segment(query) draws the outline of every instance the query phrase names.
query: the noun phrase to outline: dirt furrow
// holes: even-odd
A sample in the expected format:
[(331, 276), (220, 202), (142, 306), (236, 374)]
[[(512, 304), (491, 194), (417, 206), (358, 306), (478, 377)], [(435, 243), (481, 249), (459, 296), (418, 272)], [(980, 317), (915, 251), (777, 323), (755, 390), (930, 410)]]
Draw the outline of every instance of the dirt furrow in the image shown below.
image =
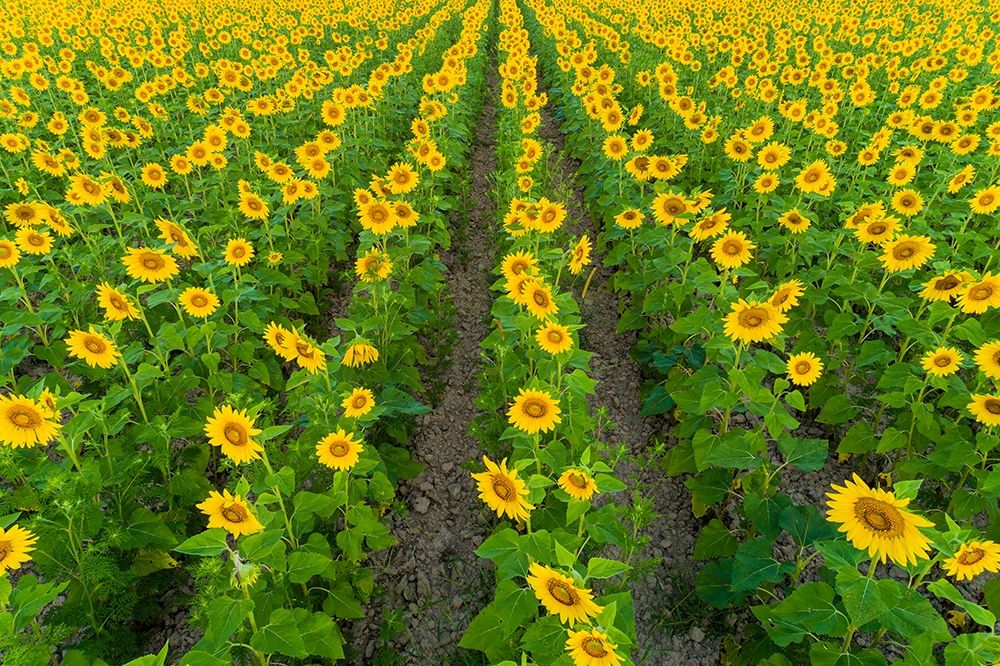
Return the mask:
[[(667, 477), (649, 451), (658, 439), (669, 445), (666, 420), (641, 416), (640, 388), (644, 380), (640, 368), (629, 355), (636, 341), (635, 332), (617, 333), (618, 299), (611, 286), (612, 270), (601, 265), (602, 257), (595, 254), (593, 266), (599, 266), (590, 281), (580, 307), (586, 327), (581, 331), (581, 346), (593, 353), (590, 376), (598, 382), (592, 409), (607, 416), (609, 431), (602, 433), (603, 440), (612, 445), (624, 444), (632, 457), (618, 468), (631, 493), (637, 491), (651, 502), (655, 517), (642, 533), (649, 541), (639, 554), (638, 561), (660, 558), (662, 562), (633, 584), (638, 645), (633, 655), (637, 663), (652, 666), (718, 664), (720, 645), (697, 624), (704, 613), (692, 593), (696, 569), (690, 555), (701, 524), (691, 512), (690, 495), (680, 478)], [(544, 109), (539, 135), (553, 147), (548, 160), (556, 192), (550, 194), (567, 205), (569, 228), (574, 234), (587, 234), (594, 243), (602, 225), (589, 214), (582, 187), (576, 179), (579, 162), (566, 151), (564, 137), (550, 109)], [(582, 295), (583, 280), (578, 281), (578, 297)]]
[(479, 444), (470, 434), (470, 426), (477, 413), (475, 402), (481, 370), (480, 343), (488, 332), (492, 271), (496, 261), (494, 241), (495, 205), (491, 195), (491, 177), (497, 167), (495, 155), (497, 74), (491, 58), (483, 107), (478, 118), (469, 161), (471, 181), (458, 216), (452, 246), (441, 258), (447, 267), (446, 281), (456, 312), (454, 325), (458, 333), (440, 380), (444, 388), (432, 411), (418, 418), (418, 426), (410, 445), (412, 454), (426, 467), (420, 476), (400, 484), (399, 495), (408, 505), (408, 515), (394, 520), (390, 528), (400, 543), (375, 559), (376, 583), (381, 592), (369, 605), (366, 618), (355, 625), (357, 664), (446, 664), (460, 660), (458, 642), (470, 621), (487, 602), (493, 579), (488, 563), (473, 552), (488, 534), (473, 482), (464, 464), (479, 455)]

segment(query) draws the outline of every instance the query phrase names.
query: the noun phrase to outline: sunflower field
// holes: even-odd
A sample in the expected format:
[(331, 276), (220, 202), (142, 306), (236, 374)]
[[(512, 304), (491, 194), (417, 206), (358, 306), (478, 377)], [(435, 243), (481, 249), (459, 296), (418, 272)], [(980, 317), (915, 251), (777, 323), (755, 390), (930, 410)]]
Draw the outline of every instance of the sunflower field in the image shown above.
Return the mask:
[(593, 666), (666, 665), (974, 666), (1000, 664), (1000, 143), (1000, 7), (995, 0), (672, 0), (75, 0), (9, 0), (0, 6), (0, 663), (18, 666), (373, 664)]

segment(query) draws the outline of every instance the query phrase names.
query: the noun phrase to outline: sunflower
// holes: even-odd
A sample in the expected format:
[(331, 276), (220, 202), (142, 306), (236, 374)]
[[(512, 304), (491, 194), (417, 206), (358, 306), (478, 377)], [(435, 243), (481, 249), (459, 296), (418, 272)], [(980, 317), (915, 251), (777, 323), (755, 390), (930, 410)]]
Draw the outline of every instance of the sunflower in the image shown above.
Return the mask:
[(996, 340), (985, 344), (977, 349), (974, 359), (981, 372), (987, 377), (994, 380), (1000, 380), (1000, 340)]
[(20, 250), (27, 254), (36, 255), (44, 255), (50, 252), (53, 246), (53, 240), (51, 234), (45, 231), (40, 232), (28, 226), (17, 231), (15, 235), (15, 241)]
[(375, 234), (380, 235), (388, 234), (396, 225), (396, 219), (394, 209), (389, 203), (379, 200), (374, 200), (362, 206), (361, 205), (358, 215), (363, 228)]
[(683, 197), (676, 193), (672, 192), (664, 192), (656, 197), (652, 203), (652, 210), (654, 218), (662, 225), (666, 225), (677, 224), (682, 226), (686, 223), (686, 219), (678, 219), (679, 216), (689, 212), (689, 207), (687, 202)]
[(915, 563), (919, 558), (926, 559), (931, 546), (928, 539), (918, 529), (932, 527), (933, 523), (907, 510), (910, 499), (897, 499), (892, 492), (871, 488), (855, 473), (852, 480), (845, 481), (843, 486), (832, 485), (833, 492), (829, 493), (827, 521), (839, 524), (838, 531), (846, 533), (847, 538), (855, 548), (868, 551), (869, 556), (884, 563), (887, 557), (897, 564)]
[(106, 369), (114, 365), (121, 355), (112, 341), (103, 336), (90, 327), (88, 332), (79, 330), (71, 331), (65, 341), (68, 346), (68, 352), (72, 357), (84, 360), (91, 367), (98, 367)]
[(920, 267), (932, 257), (935, 251), (935, 246), (928, 236), (901, 235), (883, 245), (883, 254), (880, 256), (880, 260), (887, 271), (894, 272)]
[(788, 311), (799, 304), (799, 299), (804, 292), (803, 283), (796, 279), (794, 279), (781, 284), (767, 301), (771, 305), (779, 311), (783, 313)]
[(219, 299), (213, 292), (201, 288), (191, 287), (183, 291), (179, 296), (179, 301), (188, 314), (195, 317), (207, 317), (216, 311), (220, 303)]
[(503, 259), (502, 264), (502, 272), (505, 279), (509, 280), (522, 274), (531, 274), (538, 263), (536, 259), (530, 252), (519, 252), (506, 255)]
[(496, 511), (498, 517), (505, 515), (510, 519), (521, 520), (526, 520), (534, 506), (526, 501), (528, 493), (523, 480), (519, 479), (517, 470), (513, 468), (508, 470), (505, 459), (498, 465), (484, 455), (483, 461), (487, 471), (471, 474), (476, 483), (480, 498), (491, 510)]
[(558, 312), (558, 308), (552, 296), (551, 290), (539, 281), (534, 279), (525, 282), (523, 296), (523, 303), (532, 315), (539, 319), (544, 320)]
[(152, 189), (162, 189), (165, 185), (167, 181), (166, 171), (160, 164), (152, 163), (144, 166), (141, 172), (141, 179), (144, 184)]
[(141, 248), (129, 248), (125, 257), (121, 260), (124, 265), (129, 276), (135, 279), (150, 283), (157, 283), (171, 278), (178, 274), (179, 268), (175, 259), (160, 250)]
[(726, 233), (731, 216), (724, 208), (706, 215), (694, 225), (689, 233), (691, 237), (696, 241), (703, 241), (721, 234)]
[(353, 418), (365, 416), (374, 408), (375, 404), (374, 396), (371, 390), (364, 388), (356, 388), (342, 401), (341, 405), (345, 410), (344, 416), (348, 418)]
[(232, 266), (241, 267), (250, 263), (254, 257), (255, 251), (252, 244), (244, 238), (240, 237), (228, 241), (224, 255), (224, 259), (226, 263)]
[(978, 422), (988, 426), (996, 426), (1000, 425), (1000, 395), (978, 394), (972, 394), (972, 400), (967, 406), (968, 411), (973, 415)]
[(362, 440), (355, 439), (354, 435), (346, 432), (342, 428), (327, 435), (316, 444), (316, 453), (320, 463), (333, 469), (340, 470), (348, 470), (355, 466), (359, 459), (359, 454), (364, 449)]
[(924, 202), (920, 194), (915, 189), (903, 189), (896, 192), (893, 196), (890, 203), (893, 209), (898, 213), (906, 217), (913, 217), (922, 210)]
[(572, 336), (566, 327), (554, 322), (550, 322), (537, 330), (536, 335), (536, 340), (541, 348), (548, 353), (554, 355), (564, 352), (572, 348), (573, 344)]
[(37, 538), (31, 531), (22, 528), (17, 525), (13, 525), (6, 529), (0, 528), (0, 574), (4, 574), (6, 570), (14, 570), (32, 559), (29, 554), (34, 548)]
[(882, 215), (877, 217), (870, 217), (864, 221), (859, 223), (854, 229), (854, 233), (859, 242), (870, 243), (883, 244), (893, 239), (898, 227), (898, 218), (891, 216)]
[(569, 630), (565, 647), (573, 661), (574, 666), (621, 666), (622, 658), (616, 653), (617, 645), (609, 640), (607, 634), (593, 628), (589, 628), (581, 631), (575, 631)]
[(627, 209), (617, 215), (614, 219), (615, 224), (620, 227), (627, 230), (635, 229), (641, 226), (644, 220), (644, 215), (639, 209)]
[(995, 185), (978, 191), (969, 202), (971, 211), (976, 214), (991, 214), (1000, 209), (1000, 186)]
[(41, 211), (40, 206), (36, 203), (28, 202), (10, 203), (5, 209), (5, 216), (8, 222), (17, 228), (21, 228), (38, 225), (41, 221)]
[(307, 370), (311, 375), (326, 367), (325, 353), (313, 344), (310, 340), (294, 331), (292, 333), (295, 352), (295, 361), (301, 367)]
[(552, 614), (557, 614), (560, 621), (572, 627), (577, 621), (588, 622), (590, 618), (599, 614), (604, 609), (593, 601), (593, 593), (589, 589), (577, 587), (574, 580), (549, 567), (533, 562), (529, 568), (529, 574), (526, 579), (540, 602)]
[(775, 170), (787, 163), (791, 155), (791, 148), (781, 143), (773, 142), (764, 146), (758, 153), (757, 160), (760, 167), (766, 170)]
[(987, 571), (995, 573), (1000, 569), (1000, 545), (992, 541), (974, 541), (961, 544), (953, 556), (944, 560), (942, 566), (948, 574), (960, 581), (965, 580), (971, 580), (982, 572)]
[(553, 430), (557, 424), (561, 422), (559, 402), (546, 391), (526, 389), (522, 388), (508, 411), (509, 423), (522, 431), (531, 434)]
[(355, 273), (363, 282), (375, 282), (386, 278), (391, 274), (393, 265), (388, 254), (376, 248), (371, 248), (355, 262)]
[(722, 268), (735, 269), (749, 262), (752, 258), (751, 251), (756, 247), (743, 232), (731, 231), (712, 243), (711, 256)]
[(791, 382), (799, 386), (809, 386), (815, 383), (821, 375), (824, 367), (822, 362), (816, 355), (809, 352), (803, 352), (792, 356), (788, 359), (787, 366), (788, 376)]
[(240, 495), (232, 495), (227, 489), (221, 494), (213, 490), (207, 499), (196, 505), (203, 513), (209, 517), (208, 528), (223, 528), (235, 537), (253, 534), (262, 531), (263, 527), (252, 512), (250, 508)]
[(725, 317), (724, 333), (733, 340), (746, 343), (768, 340), (781, 333), (782, 327), (789, 319), (779, 309), (767, 302), (747, 301), (741, 299), (732, 306), (732, 311)]
[(757, 193), (764, 194), (775, 191), (780, 184), (779, 178), (775, 175), (771, 173), (764, 173), (756, 179), (753, 185), (754, 189)]
[(222, 453), (235, 462), (242, 463), (260, 458), (260, 452), (264, 450), (260, 443), (253, 439), (257, 435), (261, 434), (262, 430), (256, 428), (254, 422), (247, 414), (246, 410), (237, 411), (228, 405), (224, 405), (220, 408), (215, 408), (212, 416), (205, 422), (204, 431), (211, 445), (221, 447)]
[(778, 223), (782, 226), (788, 229), (794, 234), (802, 233), (810, 227), (811, 221), (800, 213), (797, 209), (793, 209), (782, 214), (778, 219)]
[(592, 244), (587, 235), (582, 235), (571, 253), (571, 258), (569, 266), (570, 273), (577, 276), (585, 266), (589, 265), (591, 261), (590, 256), (592, 248)]
[(198, 249), (184, 230), (179, 226), (169, 220), (160, 218), (155, 223), (160, 232), (160, 238), (166, 243), (172, 245), (172, 251), (179, 256), (189, 259), (196, 257), (198, 253)]
[(954, 175), (950, 180), (947, 188), (948, 194), (955, 194), (968, 185), (975, 179), (975, 168), (971, 165), (966, 165), (963, 169)]
[(571, 468), (563, 472), (558, 479), (558, 484), (567, 494), (576, 499), (585, 501), (590, 500), (594, 493), (598, 491), (597, 484), (587, 471), (575, 468)]
[(567, 214), (566, 208), (562, 203), (550, 201), (543, 197), (538, 203), (538, 213), (535, 222), (535, 228), (542, 233), (551, 233), (558, 229), (563, 223)]
[(745, 162), (749, 160), (753, 157), (752, 149), (750, 144), (737, 134), (729, 137), (724, 146), (725, 154), (732, 160), (738, 162)]
[(985, 273), (980, 281), (968, 283), (959, 295), (958, 303), (963, 313), (982, 314), (991, 308), (1000, 307), (1000, 275), (995, 276), (990, 273)]
[(0, 239), (0, 268), (10, 268), (16, 265), (20, 259), (20, 252), (15, 243), (5, 239)]
[(51, 420), (50, 412), (32, 398), (20, 395), (0, 396), (0, 442), (13, 448), (30, 447), (36, 445), (45, 445), (53, 439), (62, 426), (59, 422)]
[(951, 375), (959, 370), (963, 359), (959, 349), (952, 347), (939, 347), (936, 350), (929, 352), (923, 357), (921, 362), (922, 366), (929, 374), (940, 377)]
[(281, 357), (286, 361), (294, 360), (297, 355), (295, 348), (295, 336), (288, 330), (272, 321), (266, 327), (263, 337), (265, 341), (277, 355)]
[(419, 178), (416, 172), (410, 164), (404, 163), (396, 163), (390, 169), (386, 178), (387, 189), (394, 194), (406, 194), (413, 190), (419, 183)]
[(240, 192), (238, 210), (245, 216), (250, 219), (263, 220), (267, 219), (270, 212), (266, 203), (257, 195), (251, 192)]
[(369, 344), (359, 342), (351, 345), (345, 352), (341, 361), (342, 364), (348, 367), (358, 367), (372, 363), (379, 359), (379, 352), (375, 347)]

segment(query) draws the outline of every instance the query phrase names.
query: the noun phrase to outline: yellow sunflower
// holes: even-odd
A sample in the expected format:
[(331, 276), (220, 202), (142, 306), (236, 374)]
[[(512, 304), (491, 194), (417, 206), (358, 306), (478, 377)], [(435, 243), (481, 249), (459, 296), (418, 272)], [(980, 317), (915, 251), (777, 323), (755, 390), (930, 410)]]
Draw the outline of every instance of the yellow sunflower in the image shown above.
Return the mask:
[(572, 336), (566, 327), (554, 322), (550, 322), (536, 331), (536, 340), (541, 348), (548, 353), (554, 355), (564, 352), (572, 348), (573, 344)]
[(781, 214), (778, 219), (778, 223), (789, 230), (794, 234), (802, 233), (810, 227), (811, 221), (796, 209)]
[(940, 347), (935, 350), (927, 353), (922, 359), (921, 365), (929, 374), (940, 377), (948, 376), (956, 372), (960, 369), (962, 361), (962, 356), (959, 350), (953, 347)]
[(591, 261), (590, 256), (592, 245), (587, 235), (582, 235), (571, 253), (571, 258), (569, 266), (570, 274), (577, 275), (582, 271), (583, 267), (589, 265)]
[(933, 527), (933, 523), (906, 509), (910, 499), (897, 499), (892, 492), (871, 488), (855, 473), (852, 480), (845, 481), (843, 486), (832, 485), (833, 492), (829, 493), (827, 521), (839, 524), (838, 531), (844, 532), (853, 546), (861, 550), (867, 550), (870, 557), (877, 558), (884, 564), (887, 558), (900, 565), (917, 562), (920, 558), (927, 559), (931, 547), (928, 539), (920, 532), (919, 528)]
[(29, 554), (34, 548), (37, 538), (32, 532), (17, 525), (13, 525), (6, 529), (0, 528), (0, 575), (4, 575), (4, 571), (17, 569), (32, 559)]
[(364, 388), (355, 388), (342, 402), (341, 406), (345, 409), (344, 417), (351, 418), (361, 417), (367, 414), (374, 408), (375, 404), (374, 396), (371, 390)]
[(247, 265), (253, 258), (255, 252), (251, 243), (244, 238), (240, 237), (228, 241), (224, 256), (225, 262), (230, 265), (241, 267)]
[(223, 528), (235, 537), (252, 534), (262, 531), (263, 527), (240, 495), (232, 495), (227, 489), (221, 494), (213, 490), (207, 499), (196, 505), (203, 513), (209, 517), (208, 528)]
[(270, 212), (267, 203), (256, 194), (249, 192), (240, 192), (238, 209), (247, 218), (259, 220), (264, 220), (268, 218)]
[(589, 628), (581, 631), (569, 630), (565, 646), (575, 666), (621, 666), (622, 658), (616, 653), (617, 645), (609, 640), (607, 634), (593, 628)]
[(53, 413), (31, 398), (15, 394), (7, 396), (0, 395), (0, 442), (13, 448), (31, 447), (37, 445), (46, 445), (54, 438), (62, 424), (52, 419)]
[(1000, 307), (1000, 275), (995, 276), (991, 273), (986, 273), (980, 280), (968, 283), (958, 297), (958, 305), (963, 313), (981, 314), (992, 308)]
[(751, 251), (756, 247), (743, 232), (731, 231), (714, 242), (711, 249), (711, 255), (714, 261), (723, 268), (732, 269), (738, 268), (751, 260), (752, 256)]
[(170, 279), (178, 274), (179, 268), (175, 259), (160, 250), (141, 248), (128, 248), (126, 256), (121, 258), (129, 276), (144, 282), (155, 283)]
[(785, 313), (798, 305), (800, 297), (804, 294), (804, 289), (803, 284), (800, 280), (794, 279), (781, 284), (767, 301), (771, 305), (776, 308), (779, 312)]
[(550, 289), (539, 281), (533, 279), (528, 281), (524, 284), (523, 299), (523, 303), (532, 315), (539, 319), (544, 320), (558, 312), (558, 308), (552, 296)]
[(726, 232), (731, 216), (724, 208), (706, 215), (694, 225), (689, 233), (692, 238), (697, 241), (703, 241)]
[(297, 355), (295, 344), (294, 335), (288, 330), (274, 322), (270, 322), (266, 328), (263, 336), (265, 341), (272, 349), (275, 353), (286, 361), (292, 361)]
[(126, 295), (117, 289), (106, 283), (102, 283), (97, 286), (97, 292), (98, 304), (104, 311), (104, 318), (110, 321), (133, 320), (139, 318), (139, 311), (131, 302)]
[(0, 268), (10, 268), (16, 265), (20, 259), (20, 252), (15, 243), (5, 239), (0, 239)]
[(355, 439), (354, 435), (346, 432), (341, 428), (336, 431), (327, 435), (316, 444), (316, 453), (320, 463), (333, 469), (340, 470), (349, 470), (358, 462), (360, 452), (364, 449), (362, 440)]
[(574, 580), (549, 567), (533, 562), (529, 568), (529, 574), (526, 579), (538, 599), (549, 613), (558, 615), (560, 622), (565, 623), (572, 627), (577, 622), (588, 622), (590, 618), (599, 614), (603, 609), (594, 602), (591, 590), (577, 586)]
[(571, 468), (564, 471), (560, 476), (558, 480), (558, 484), (567, 494), (576, 499), (585, 501), (590, 500), (594, 493), (599, 491), (596, 482), (589, 473), (583, 470), (575, 468)]
[(984, 571), (994, 573), (1000, 570), (1000, 545), (992, 541), (974, 541), (962, 544), (952, 557), (946, 558), (942, 565), (948, 575), (955, 577), (959, 581), (972, 579)]
[(981, 372), (987, 377), (994, 380), (1000, 380), (1000, 340), (996, 340), (985, 344), (976, 350), (975, 361)]
[(627, 209), (617, 215), (614, 219), (616, 225), (624, 229), (629, 230), (635, 229), (641, 226), (644, 220), (644, 215), (639, 209)]
[(923, 289), (920, 293), (921, 298), (932, 301), (942, 301), (947, 302), (953, 297), (959, 294), (963, 289), (965, 284), (973, 279), (972, 275), (964, 271), (962, 272), (949, 272), (938, 276), (924, 283), (923, 284)]
[(515, 468), (508, 469), (506, 465), (506, 458), (498, 465), (484, 455), (483, 461), (487, 471), (472, 474), (472, 478), (476, 481), (480, 499), (492, 510), (496, 512), (498, 517), (505, 515), (509, 518), (517, 520), (526, 520), (534, 506), (525, 499), (528, 494), (524, 481), (518, 478), (518, 472)]
[(508, 411), (509, 423), (524, 432), (531, 434), (553, 430), (557, 424), (561, 422), (559, 402), (546, 391), (527, 389), (522, 388)]
[(205, 423), (204, 431), (211, 445), (221, 447), (222, 453), (232, 460), (237, 463), (243, 463), (260, 458), (260, 453), (264, 448), (253, 438), (263, 431), (256, 428), (253, 420), (248, 417), (246, 410), (237, 411), (225, 404), (220, 408), (215, 408), (213, 414)]
[(976, 214), (983, 214), (988, 215), (993, 213), (1000, 209), (1000, 186), (991, 186), (977, 192), (969, 202), (971, 211)]
[(379, 359), (379, 353), (376, 347), (369, 344), (359, 342), (351, 345), (345, 352), (342, 359), (342, 364), (348, 367), (358, 367), (372, 363)]
[(34, 228), (26, 227), (17, 231), (15, 235), (15, 241), (20, 250), (31, 255), (43, 255), (49, 253), (53, 246), (53, 240), (50, 233), (43, 231), (38, 231)]
[(510, 253), (502, 259), (502, 272), (506, 280), (509, 280), (522, 274), (531, 274), (536, 266), (538, 262), (531, 253), (527, 252)]
[(990, 427), (1000, 425), (1000, 395), (978, 394), (973, 394), (971, 402), (967, 405), (967, 409), (975, 418), (978, 422)]
[(219, 298), (212, 292), (205, 289), (192, 287), (183, 291), (179, 296), (179, 300), (185, 311), (190, 315), (196, 317), (207, 317), (216, 311), (220, 303)]
[(747, 301), (740, 298), (737, 303), (733, 304), (731, 312), (725, 317), (724, 333), (733, 340), (745, 343), (765, 341), (770, 339), (781, 333), (782, 327), (788, 320), (787, 316), (768, 302)]
[(822, 362), (817, 355), (807, 352), (803, 352), (791, 356), (788, 360), (787, 367), (788, 375), (791, 382), (800, 386), (809, 386), (815, 383), (821, 375), (824, 367)]
[(91, 367), (98, 367), (106, 369), (114, 365), (121, 356), (114, 343), (90, 327), (87, 332), (80, 330), (70, 331), (69, 337), (65, 339), (70, 356), (83, 360)]
[(929, 236), (901, 235), (889, 241), (883, 245), (883, 253), (880, 257), (880, 261), (888, 272), (896, 272), (923, 266), (933, 255), (936, 249)]

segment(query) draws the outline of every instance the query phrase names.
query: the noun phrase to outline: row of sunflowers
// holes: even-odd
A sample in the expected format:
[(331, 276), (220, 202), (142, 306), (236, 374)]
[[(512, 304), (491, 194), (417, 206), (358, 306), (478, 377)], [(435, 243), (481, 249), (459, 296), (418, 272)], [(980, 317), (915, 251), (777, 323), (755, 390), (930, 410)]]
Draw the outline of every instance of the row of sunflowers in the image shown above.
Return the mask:
[(573, 154), (580, 159), (588, 204), (606, 226), (597, 243), (625, 301), (618, 328), (639, 332), (634, 354), (647, 374), (642, 413), (667, 417), (671, 447), (660, 462), (668, 475), (685, 475), (693, 513), (704, 522), (692, 554), (702, 563), (692, 592), (715, 608), (750, 611), (747, 629), (724, 640), (725, 663), (908, 663), (989, 664), (1000, 658), (1000, 642), (994, 633), (1000, 586), (983, 574), (1000, 569), (996, 453), (1000, 438), (1000, 280), (995, 273), (1000, 252), (1000, 136), (996, 15), (986, 3), (777, 3), (773, 6), (719, 2), (654, 3), (525, 0), (527, 22)]
[[(482, 78), (488, 2), (446, 2), (358, 3), (345, 8), (267, 5), (247, 13), (227, 3), (95, 3), (38, 14), (27, 1), (4, 6), (0, 162), (14, 190), (2, 192), (5, 218), (0, 234), (2, 338), (0, 416), (0, 572), (3, 662), (13, 664), (47, 663), (66, 640), (74, 645), (57, 657), (68, 663), (122, 663), (150, 648), (147, 628), (171, 612), (163, 602), (192, 581), (194, 590), (179, 600), (201, 637), (184, 655), (163, 649), (135, 663), (221, 664), (344, 658), (343, 621), (358, 618), (375, 585), (366, 557), (395, 543), (383, 520), (396, 509), (395, 483), (421, 471), (404, 446), (424, 392), (419, 373), (444, 283), (435, 250), (451, 242), (445, 215), (453, 207), (478, 101), (468, 94)], [(331, 323), (327, 301), (344, 300)]]
[(626, 488), (613, 471), (620, 454), (600, 438), (600, 424), (588, 407), (597, 382), (588, 376), (591, 353), (580, 347), (579, 331), (585, 326), (573, 288), (579, 286), (591, 261), (591, 240), (568, 231), (567, 206), (542, 194), (554, 190), (547, 160), (550, 149), (538, 136), (548, 95), (540, 90), (536, 62), (517, 0), (499, 2), (498, 69), (500, 78), (491, 94), (498, 109), (496, 148), (497, 245), (492, 329), (481, 345), (486, 361), (477, 401), (485, 416), (478, 426), (485, 455), (474, 477), (481, 500), (503, 520), (475, 551), (492, 562), (496, 580), (491, 602), (473, 619), (458, 645), (484, 653), (489, 663), (509, 665), (523, 663), (613, 666), (632, 663), (629, 657), (635, 638), (632, 595), (624, 579), (637, 548), (612, 497)]

